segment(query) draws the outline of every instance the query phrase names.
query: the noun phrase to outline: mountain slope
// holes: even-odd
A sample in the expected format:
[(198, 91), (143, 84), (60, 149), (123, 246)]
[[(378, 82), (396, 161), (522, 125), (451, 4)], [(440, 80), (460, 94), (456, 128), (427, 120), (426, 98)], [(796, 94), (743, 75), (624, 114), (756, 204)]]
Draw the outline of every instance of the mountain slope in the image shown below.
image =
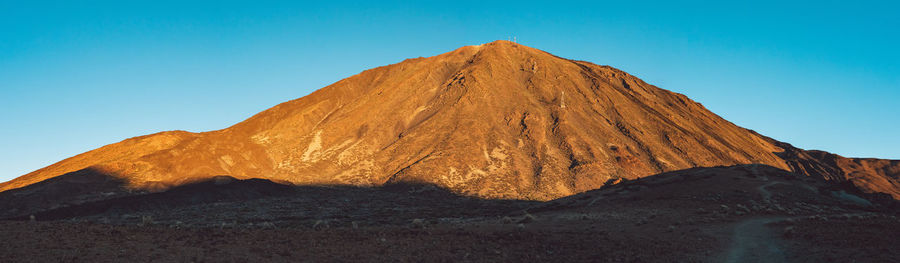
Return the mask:
[[(126, 180), (131, 188), (160, 190), (225, 174), (241, 179), (258, 178), (297, 184), (326, 184), (379, 185), (398, 182), (434, 184), (464, 194), (482, 197), (547, 200), (593, 189), (619, 178), (629, 179), (694, 167), (758, 163), (831, 179), (876, 178), (870, 190), (899, 196), (897, 178), (899, 163), (888, 161), (881, 174), (824, 172), (817, 174), (794, 164), (798, 161), (779, 153), (789, 153), (780, 143), (732, 124), (680, 94), (657, 88), (615, 68), (560, 58), (542, 51), (503, 40), (486, 44), (465, 47), (438, 56), (408, 60), (362, 72), (304, 97), (277, 105), (227, 129), (203, 133), (169, 132), (134, 138), (74, 157), (0, 185), (0, 190), (13, 189), (86, 168)], [(802, 160), (819, 160), (810, 156)]]

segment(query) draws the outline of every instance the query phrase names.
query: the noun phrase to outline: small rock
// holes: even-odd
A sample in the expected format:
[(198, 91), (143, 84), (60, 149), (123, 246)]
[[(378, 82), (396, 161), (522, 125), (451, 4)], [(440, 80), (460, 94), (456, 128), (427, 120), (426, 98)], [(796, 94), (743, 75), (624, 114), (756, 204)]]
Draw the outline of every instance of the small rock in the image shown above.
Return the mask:
[(138, 225), (143, 226), (149, 225), (154, 223), (153, 217), (148, 215), (144, 216), (141, 216), (141, 223)]
[(527, 213), (523, 216), (524, 217), (517, 222), (517, 223), (521, 224), (528, 223), (532, 222), (536, 220), (536, 217), (528, 213)]
[(141, 218), (138, 215), (130, 214), (123, 214), (122, 217), (122, 219), (134, 219)]
[(791, 236), (795, 235), (795, 230), (793, 226), (787, 226), (789, 227), (785, 227), (783, 231), (783, 236), (786, 237), (793, 237)]
[(786, 210), (783, 207), (776, 203), (775, 205), (774, 203), (775, 208), (780, 211), (784, 212)]
[(426, 227), (426, 222), (422, 219), (413, 219), (410, 226), (412, 228), (416, 228), (425, 229)]
[(635, 225), (638, 226), (643, 225), (648, 223), (650, 221), (646, 218), (642, 218), (636, 222)]
[(321, 230), (329, 228), (329, 224), (327, 220), (318, 220), (314, 223), (313, 228), (313, 229), (317, 230)]

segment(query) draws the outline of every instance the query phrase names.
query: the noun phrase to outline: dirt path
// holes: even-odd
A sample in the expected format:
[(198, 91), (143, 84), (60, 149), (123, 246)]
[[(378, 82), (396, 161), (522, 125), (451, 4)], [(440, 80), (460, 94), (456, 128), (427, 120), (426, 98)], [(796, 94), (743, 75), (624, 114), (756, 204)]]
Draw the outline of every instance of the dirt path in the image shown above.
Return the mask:
[(769, 217), (767, 218), (757, 218), (745, 220), (738, 223), (734, 228), (732, 236), (732, 244), (723, 256), (723, 262), (787, 262), (784, 253), (784, 248), (780, 245), (781, 240), (766, 224), (784, 219), (787, 217)]
[[(775, 217), (753, 218), (740, 221), (735, 225), (731, 236), (732, 244), (724, 254), (723, 258), (716, 261), (731, 262), (787, 262), (784, 253), (784, 249), (780, 244), (782, 241), (776, 233), (765, 224), (789, 218), (782, 216)], [(766, 188), (779, 184), (789, 184), (787, 183), (778, 181), (774, 181), (762, 185), (756, 188), (762, 197), (765, 203), (772, 203), (772, 193)], [(751, 172), (758, 176), (757, 166), (751, 166)], [(768, 178), (761, 177), (767, 181)]]

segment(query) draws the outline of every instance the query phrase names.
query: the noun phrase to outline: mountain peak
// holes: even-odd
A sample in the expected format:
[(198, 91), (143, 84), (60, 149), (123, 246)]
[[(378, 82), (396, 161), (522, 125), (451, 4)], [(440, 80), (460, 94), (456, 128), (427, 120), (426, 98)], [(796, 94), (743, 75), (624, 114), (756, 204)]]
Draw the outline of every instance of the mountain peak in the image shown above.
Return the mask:
[(507, 59), (519, 59), (537, 55), (549, 55), (549, 53), (513, 42), (504, 40), (498, 40), (477, 45), (464, 46), (452, 52), (444, 54), (464, 53), (475, 56), (479, 55), (482, 56), (497, 56), (504, 57)]
[(476, 45), (468, 46), (469, 47), (484, 48), (488, 47), (493, 48), (513, 48), (520, 45), (516, 43), (511, 41), (503, 40), (496, 40), (494, 41), (493, 41)]
[(547, 54), (546, 52), (514, 42), (503, 40), (497, 40), (495, 41), (479, 45), (482, 52), (489, 51), (505, 53), (510, 54), (531, 55), (535, 55), (536, 53)]

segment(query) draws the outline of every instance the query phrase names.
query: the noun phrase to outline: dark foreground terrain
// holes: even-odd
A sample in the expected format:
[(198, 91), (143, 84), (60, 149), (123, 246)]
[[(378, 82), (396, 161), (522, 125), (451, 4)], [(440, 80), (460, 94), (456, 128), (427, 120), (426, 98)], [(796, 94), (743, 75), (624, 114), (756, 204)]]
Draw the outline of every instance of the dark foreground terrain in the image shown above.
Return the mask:
[[(129, 194), (111, 192), (98, 194), (109, 198), (87, 198), (37, 211), (28, 211), (28, 206), (15, 206), (10, 203), (29, 203), (22, 198), (41, 193), (40, 189), (29, 189), (0, 196), (0, 203), (16, 209), (4, 211), (8, 219), (0, 222), (0, 253), (3, 262), (82, 262), (107, 261), (202, 262), (311, 261), (501, 261), (734, 262), (900, 262), (900, 224), (896, 202), (865, 195), (853, 189), (759, 165), (689, 169), (616, 184), (600, 189), (548, 202), (505, 200), (483, 200), (458, 196), (428, 185), (399, 185), (376, 188), (326, 187), (293, 187), (260, 180), (236, 180), (225, 178), (181, 187), (159, 193)], [(80, 197), (88, 196), (89, 190), (83, 190)]]

